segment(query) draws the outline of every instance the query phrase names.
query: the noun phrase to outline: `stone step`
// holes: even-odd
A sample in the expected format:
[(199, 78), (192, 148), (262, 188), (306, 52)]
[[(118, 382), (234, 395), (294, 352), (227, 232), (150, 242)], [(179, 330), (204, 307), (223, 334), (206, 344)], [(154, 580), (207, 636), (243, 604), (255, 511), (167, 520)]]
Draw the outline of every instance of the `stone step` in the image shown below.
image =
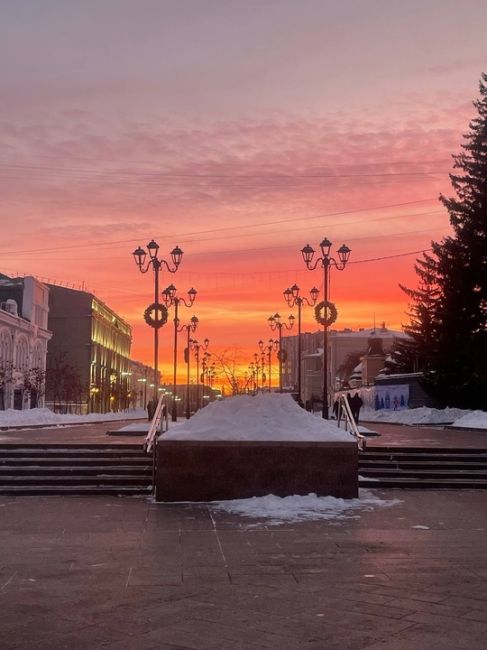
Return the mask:
[(434, 470), (438, 469), (461, 470), (487, 470), (487, 461), (483, 462), (478, 462), (464, 463), (456, 461), (447, 461), (443, 460), (435, 461), (416, 461), (408, 462), (407, 460), (395, 461), (380, 460), (380, 461), (360, 459), (359, 466), (364, 469), (386, 469), (390, 468), (405, 469), (430, 469)]
[(146, 454), (144, 457), (118, 457), (95, 456), (91, 458), (68, 457), (62, 456), (57, 457), (37, 456), (6, 458), (0, 457), (0, 466), (71, 466), (111, 465), (116, 464), (121, 466), (126, 465), (134, 465), (144, 467), (152, 465), (152, 458)]
[(135, 486), (80, 486), (56, 486), (39, 484), (35, 486), (25, 486), (21, 485), (9, 486), (0, 486), (0, 496), (150, 496), (152, 493), (152, 486), (141, 485)]
[(366, 454), (373, 453), (405, 453), (409, 454), (414, 453), (422, 454), (426, 453), (437, 454), (460, 454), (464, 455), (477, 454), (487, 454), (487, 441), (485, 448), (443, 447), (428, 447), (406, 446), (395, 446), (391, 445), (385, 446), (375, 446), (371, 445), (367, 447)]
[(479, 470), (472, 470), (468, 468), (461, 470), (444, 470), (416, 469), (410, 470), (399, 468), (382, 468), (376, 469), (360, 467), (359, 468), (359, 474), (363, 476), (379, 478), (399, 477), (436, 478), (445, 478), (449, 477), (454, 478), (483, 478), (487, 479), (487, 468)]
[(148, 454), (142, 448), (135, 450), (112, 450), (103, 448), (98, 450), (61, 448), (53, 449), (40, 447), (36, 448), (26, 448), (0, 449), (0, 458), (12, 457), (39, 456), (45, 456), (54, 457), (59, 456), (72, 457), (93, 458), (101, 455), (114, 458), (121, 457), (144, 457)]
[(43, 466), (36, 465), (16, 466), (9, 465), (5, 466), (0, 466), (0, 477), (6, 475), (27, 476), (60, 475), (71, 475), (75, 474), (79, 475), (114, 474), (133, 475), (144, 476), (152, 473), (152, 465), (141, 466), (137, 465), (101, 465), (79, 466), (62, 465), (56, 466), (47, 465)]
[(423, 489), (487, 489), (487, 479), (449, 478), (424, 479), (415, 477), (407, 478), (392, 477), (370, 478), (359, 476), (359, 487), (365, 488), (390, 488)]
[(100, 485), (115, 486), (148, 486), (152, 484), (152, 477), (136, 475), (132, 476), (116, 475), (107, 475), (99, 474), (92, 476), (67, 475), (59, 476), (26, 476), (8, 475), (0, 477), (0, 486), (18, 485), (35, 486), (41, 485), (68, 486), (78, 486), (91, 485), (96, 486)]
[(429, 451), (423, 453), (411, 452), (413, 453), (401, 452), (394, 453), (390, 452), (370, 452), (368, 451), (359, 453), (359, 461), (395, 461), (399, 462), (403, 461), (416, 461), (420, 462), (427, 461), (436, 461), (443, 460), (470, 463), (471, 462), (487, 462), (487, 452), (482, 451), (478, 451), (474, 454), (468, 454), (450, 453), (444, 451), (433, 453)]

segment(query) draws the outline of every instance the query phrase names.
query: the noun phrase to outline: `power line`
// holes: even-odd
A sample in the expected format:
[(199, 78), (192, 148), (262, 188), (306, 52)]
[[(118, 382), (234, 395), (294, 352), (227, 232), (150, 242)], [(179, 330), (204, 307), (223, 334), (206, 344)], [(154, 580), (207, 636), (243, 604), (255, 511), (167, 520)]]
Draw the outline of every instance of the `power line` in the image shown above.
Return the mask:
[[(431, 202), (437, 198), (431, 198), (392, 204), (328, 213), (301, 218), (300, 221), (314, 220), (334, 216), (341, 216), (345, 215), (403, 206), (408, 205)], [(298, 220), (297, 216), (287, 219), (274, 220), (255, 224), (246, 224), (235, 226), (227, 226), (219, 228), (208, 229), (194, 232), (189, 234), (190, 236), (235, 230), (294, 222)], [(69, 250), (99, 247), (109, 247), (115, 245), (133, 243), (140, 243), (141, 239), (140, 237), (136, 239), (114, 240), (106, 242), (96, 242), (89, 244), (81, 244), (66, 246), (62, 246), (63, 250)], [(58, 247), (50, 248), (26, 249), (15, 252), (21, 254), (47, 252), (54, 252), (60, 249)], [(171, 234), (172, 238), (177, 239), (185, 236), (185, 234)], [(392, 217), (386, 217), (383, 219), (389, 219), (411, 216), (406, 214)], [(155, 238), (165, 237), (168, 235), (155, 235)], [(372, 220), (383, 220), (378, 217)]]
[[(123, 179), (133, 177), (147, 176), (156, 178), (177, 179), (229, 179), (233, 180), (280, 179), (299, 179), (348, 178), (379, 176), (396, 176), (427, 175), (444, 172), (424, 171), (378, 172), (338, 174), (332, 173), (269, 173), (253, 174), (203, 173), (165, 172), (153, 170), (128, 171), (118, 170), (111, 170), (89, 169), (26, 164), (0, 163), (0, 167), (7, 169), (61, 173), (66, 174), (82, 174), (119, 177)], [(396, 161), (383, 161), (385, 162), (342, 165), (333, 165), (333, 167), (379, 166), (399, 164), (429, 164), (428, 161), (406, 161), (402, 162)], [(435, 163), (444, 161), (429, 161)]]

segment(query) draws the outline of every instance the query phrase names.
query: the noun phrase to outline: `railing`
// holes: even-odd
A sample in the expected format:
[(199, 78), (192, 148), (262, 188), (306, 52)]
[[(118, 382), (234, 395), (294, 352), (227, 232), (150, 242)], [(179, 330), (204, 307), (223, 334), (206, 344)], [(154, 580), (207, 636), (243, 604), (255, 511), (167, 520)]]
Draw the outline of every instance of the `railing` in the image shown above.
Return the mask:
[(168, 407), (165, 395), (161, 395), (158, 402), (144, 445), (144, 449), (148, 453), (152, 452), (152, 488), (155, 492), (157, 463), (156, 446), (155, 441), (157, 436), (167, 431), (169, 426), (168, 422)]
[(356, 423), (351, 411), (350, 405), (345, 394), (341, 394), (338, 398), (337, 425), (340, 427), (340, 423), (343, 415), (343, 419), (345, 426), (345, 430), (350, 432), (357, 440), (358, 447), (361, 451), (365, 451), (366, 445), (366, 437), (361, 434)]
[(149, 453), (153, 449), (156, 436), (163, 433), (168, 430), (168, 410), (165, 395), (161, 395), (158, 402), (144, 445), (144, 449)]

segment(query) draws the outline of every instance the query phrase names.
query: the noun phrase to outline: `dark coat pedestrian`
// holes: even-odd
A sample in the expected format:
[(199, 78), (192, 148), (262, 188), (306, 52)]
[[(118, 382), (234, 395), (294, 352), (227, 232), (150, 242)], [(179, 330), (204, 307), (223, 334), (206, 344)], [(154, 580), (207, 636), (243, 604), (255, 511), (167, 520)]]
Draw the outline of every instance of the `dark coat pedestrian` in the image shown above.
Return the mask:
[(148, 403), (147, 405), (148, 417), (148, 421), (152, 421), (153, 418), (157, 407), (157, 403), (156, 403), (155, 399), (151, 399)]
[(350, 404), (353, 417), (357, 426), (359, 425), (360, 410), (363, 405), (363, 401), (358, 392), (350, 399)]
[(333, 404), (333, 415), (336, 420), (338, 420), (338, 416), (339, 404), (338, 399), (336, 399)]

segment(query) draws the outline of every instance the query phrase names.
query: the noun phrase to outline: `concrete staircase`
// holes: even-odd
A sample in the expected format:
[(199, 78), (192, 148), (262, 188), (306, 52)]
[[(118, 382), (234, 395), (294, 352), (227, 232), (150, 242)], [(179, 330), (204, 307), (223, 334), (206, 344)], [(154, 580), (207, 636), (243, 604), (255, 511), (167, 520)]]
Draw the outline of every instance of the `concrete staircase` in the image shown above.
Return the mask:
[(152, 490), (152, 458), (143, 451), (142, 444), (90, 445), (33, 444), (13, 445), (0, 445), (0, 495), (16, 495), (20, 496), (37, 495), (150, 495)]
[(414, 488), (487, 489), (487, 449), (460, 449), (405, 447), (394, 447), (370, 447), (365, 451), (359, 453), (359, 487), (378, 488)]

